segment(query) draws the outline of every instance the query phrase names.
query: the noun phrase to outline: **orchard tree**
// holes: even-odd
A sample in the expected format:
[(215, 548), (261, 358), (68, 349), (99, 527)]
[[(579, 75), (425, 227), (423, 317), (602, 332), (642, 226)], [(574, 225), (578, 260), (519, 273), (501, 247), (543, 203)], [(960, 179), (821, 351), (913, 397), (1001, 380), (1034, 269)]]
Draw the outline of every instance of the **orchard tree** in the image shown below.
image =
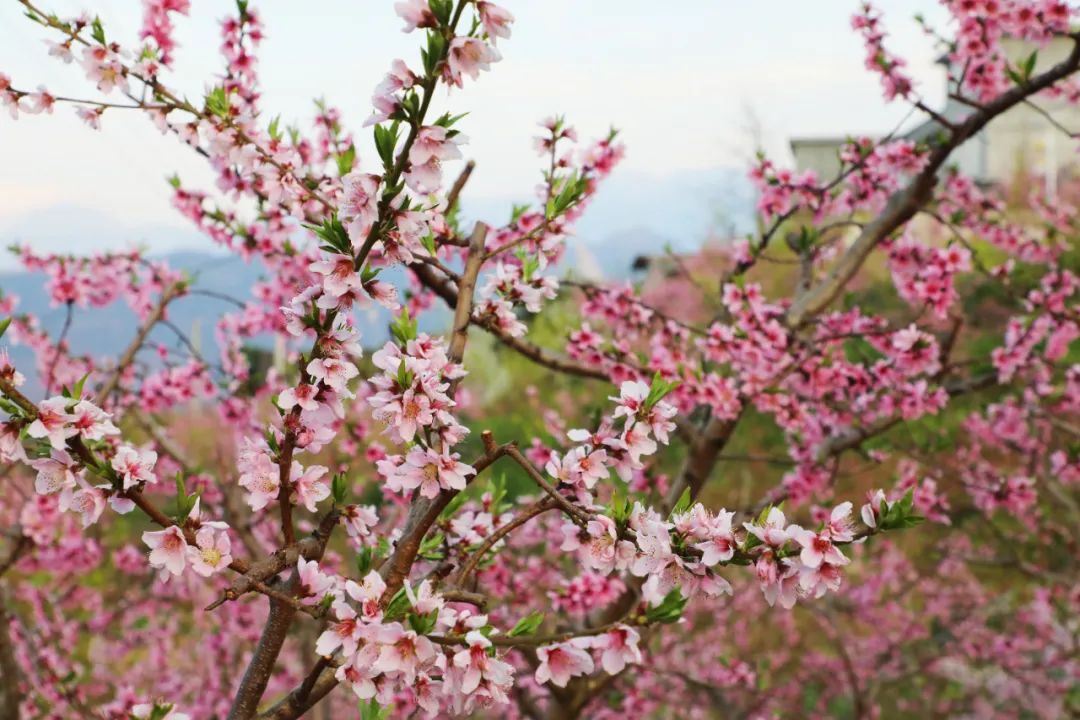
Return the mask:
[[(256, 6), (241, 0), (221, 25), (223, 70), (198, 102), (170, 83), (174, 22), (189, 12), (188, 0), (146, 0), (139, 38), (116, 39), (98, 16), (59, 17), (33, 0), (18, 0), (57, 61), (78, 66), (103, 99), (56, 96), (29, 79), (0, 76), (0, 101), (13, 118), (71, 107), (93, 129), (120, 112), (140, 113), (207, 161), (218, 179), (212, 191), (170, 181), (174, 206), (213, 241), (265, 269), (263, 280), (216, 321), (219, 357), (206, 358), (169, 313), (201, 290), (198, 281), (136, 251), (75, 257), (15, 248), (67, 319), (54, 337), (9, 294), (0, 300), (4, 341), (32, 348), (35, 368), (19, 368), (0, 353), (3, 551), (0, 555), (0, 718), (247, 718), (468, 716), (554, 718), (849, 716), (1061, 717), (1080, 710), (1077, 458), (1080, 400), (1074, 207), (1032, 182), (1019, 203), (952, 168), (955, 150), (1013, 107), (1079, 101), (1080, 38), (1068, 5), (1052, 0), (948, 0), (948, 25), (926, 29), (944, 46), (959, 116), (936, 114), (888, 46), (879, 12), (865, 4), (852, 19), (886, 97), (938, 123), (926, 140), (853, 138), (841, 149), (836, 177), (796, 174), (762, 156), (752, 169), (761, 223), (756, 235), (700, 258), (653, 258), (669, 269), (644, 285), (582, 283), (562, 259), (573, 225), (624, 153), (616, 133), (585, 143), (561, 116), (543, 121), (536, 141), (543, 186), (505, 222), (465, 222), (460, 200), (473, 164), (450, 176), (443, 166), (463, 157), (466, 91), (444, 108), (439, 90), (481, 81), (511, 40), (512, 14), (486, 0), (404, 0), (393, 7), (422, 42), (418, 58), (392, 61), (362, 131), (352, 134), (336, 109), (320, 102), (310, 131), (263, 113), (256, 54), (264, 32)], [(108, 359), (76, 354), (67, 341), (75, 310), (126, 302), (139, 320)], [(375, 303), (390, 311), (390, 341), (364, 349), (354, 313)], [(1009, 58), (1004, 39), (1069, 45), (1062, 59)], [(285, 352), (259, 367), (248, 345), (268, 338)], [(443, 305), (452, 314), (446, 333), (427, 333)], [(34, 374), (44, 392), (25, 393), (24, 374)]]

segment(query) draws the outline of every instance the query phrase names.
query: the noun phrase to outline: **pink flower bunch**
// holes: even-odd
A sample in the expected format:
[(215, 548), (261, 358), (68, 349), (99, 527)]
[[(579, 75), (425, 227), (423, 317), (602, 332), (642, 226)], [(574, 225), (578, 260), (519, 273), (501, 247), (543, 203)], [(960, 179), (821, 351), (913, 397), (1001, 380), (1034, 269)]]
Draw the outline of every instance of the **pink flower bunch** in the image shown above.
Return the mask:
[[(422, 333), (400, 344), (389, 342), (372, 356), (373, 363), (382, 372), (370, 380), (375, 393), (365, 398), (376, 419), (388, 425), (386, 431), (396, 444), (412, 443), (418, 437), (424, 438), (429, 433), (435, 433), (445, 446), (450, 447), (459, 442), (469, 430), (458, 423), (451, 412), (457, 403), (446, 394), (452, 382), (464, 376), (464, 370), (457, 364), (450, 361), (445, 340)], [(404, 458), (394, 457), (383, 462), (395, 465)]]
[(152, 39), (158, 51), (157, 61), (166, 66), (172, 65), (172, 54), (176, 47), (173, 37), (174, 29), (170, 12), (186, 16), (190, 9), (190, 0), (144, 0), (143, 24), (139, 34), (140, 38)]
[(898, 97), (906, 98), (912, 92), (913, 83), (910, 77), (903, 69), (905, 65), (904, 60), (885, 50), (884, 42), (886, 35), (882, 28), (881, 15), (870, 3), (863, 3), (860, 13), (852, 17), (852, 28), (862, 35), (867, 54), (865, 65), (867, 69), (880, 75), (886, 101), (890, 101)]
[(940, 319), (946, 317), (949, 309), (956, 301), (957, 297), (954, 281), (956, 273), (970, 271), (971, 263), (970, 254), (966, 248), (955, 246), (943, 248), (931, 248), (920, 244), (909, 236), (896, 241), (890, 248), (889, 265), (897, 291), (909, 303), (915, 306), (929, 306)]

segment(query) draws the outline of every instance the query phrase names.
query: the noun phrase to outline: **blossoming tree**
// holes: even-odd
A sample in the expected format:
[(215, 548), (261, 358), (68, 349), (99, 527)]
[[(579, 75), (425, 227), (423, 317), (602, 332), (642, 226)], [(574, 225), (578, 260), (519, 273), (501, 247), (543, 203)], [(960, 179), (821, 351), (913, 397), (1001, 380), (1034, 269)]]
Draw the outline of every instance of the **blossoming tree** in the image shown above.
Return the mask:
[[(33, 0), (18, 0), (58, 61), (77, 64), (104, 99), (61, 97), (0, 73), (0, 100), (14, 119), (68, 104), (94, 129), (118, 112), (139, 112), (206, 159), (218, 177), (213, 192), (171, 182), (175, 207), (215, 242), (265, 267), (268, 277), (217, 322), (220, 358), (206, 358), (169, 319), (169, 309), (200, 290), (196, 281), (137, 252), (74, 257), (16, 249), (26, 268), (43, 273), (51, 299), (68, 310), (127, 302), (139, 320), (112, 358), (81, 356), (32, 317), (3, 295), (3, 340), (33, 348), (41, 397), (24, 393), (24, 371), (0, 354), (3, 551), (0, 555), (0, 718), (259, 718), (489, 715), (495, 717), (688, 717), (918, 713), (1056, 717), (1078, 710), (1077, 419), (1080, 403), (1073, 208), (1036, 186), (1021, 208), (949, 167), (954, 151), (1006, 110), (1052, 97), (1080, 102), (1080, 42), (1069, 6), (1052, 0), (947, 0), (951, 25), (934, 30), (949, 56), (951, 96), (968, 109), (959, 120), (935, 114), (889, 49), (879, 13), (866, 4), (853, 19), (889, 101), (908, 103), (941, 127), (928, 141), (853, 138), (842, 150), (836, 178), (796, 175), (763, 157), (752, 171), (763, 229), (710, 262), (680, 263), (658, 289), (560, 280), (566, 236), (624, 152), (615, 133), (585, 144), (561, 117), (541, 122), (542, 192), (505, 222), (465, 224), (458, 206), (473, 165), (448, 178), (443, 164), (462, 158), (461, 109), (436, 107), (439, 86), (465, 87), (498, 62), (514, 17), (486, 0), (406, 0), (393, 6), (423, 44), (417, 61), (393, 60), (361, 134), (350, 133), (336, 110), (321, 103), (310, 134), (261, 113), (256, 53), (263, 31), (256, 7), (242, 0), (222, 23), (223, 72), (200, 102), (169, 86), (173, 22), (190, 10), (188, 0), (145, 0), (141, 36), (121, 44), (97, 16), (59, 17)], [(365, 353), (353, 311), (374, 302), (392, 312), (391, 340)], [(510, 372), (522, 425), (479, 401), (486, 373)], [(1009, 59), (1002, 38), (1071, 43), (1063, 60)], [(260, 373), (244, 343), (271, 335), (286, 351), (285, 362)], [(442, 304), (453, 312), (446, 335), (420, 332), (419, 319)], [(150, 339), (162, 327), (178, 334), (176, 348)], [(387, 281), (392, 266), (404, 268), (405, 287)], [(752, 479), (752, 494), (731, 491), (738, 477)], [(193, 416), (212, 439), (186, 431)]]

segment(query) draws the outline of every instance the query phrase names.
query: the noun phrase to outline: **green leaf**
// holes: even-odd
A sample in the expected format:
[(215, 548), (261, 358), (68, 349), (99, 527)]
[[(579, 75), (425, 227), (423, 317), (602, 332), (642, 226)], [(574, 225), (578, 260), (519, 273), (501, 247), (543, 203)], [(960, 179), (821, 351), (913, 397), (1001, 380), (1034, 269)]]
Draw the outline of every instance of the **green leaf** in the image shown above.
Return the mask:
[(75, 399), (81, 399), (85, 383), (88, 378), (90, 373), (86, 373), (78, 380), (72, 389), (72, 397)]
[(176, 491), (178, 500), (185, 499), (187, 498), (186, 485), (182, 472), (177, 472), (175, 476)]
[(459, 493), (454, 496), (440, 515), (440, 519), (447, 519), (453, 517), (458, 511), (464, 503), (468, 501), (468, 496), (464, 493)]
[[(390, 330), (393, 336), (398, 340), (399, 344), (404, 345), (409, 341), (416, 338), (418, 329), (418, 322), (410, 317), (407, 307), (406, 306), (390, 326)], [(404, 363), (402, 363), (399, 369), (404, 368)]]
[(359, 704), (359, 711), (361, 720), (387, 720), (394, 708), (393, 704), (384, 708), (374, 698), (366, 702), (361, 701)]
[(507, 490), (507, 486), (505, 474), (501, 473), (497, 476), (493, 476), (489, 481), (489, 491), (491, 495), (491, 509), (493, 513), (497, 512), (501, 502), (505, 498)]
[(340, 153), (335, 156), (339, 177), (343, 177), (351, 172), (355, 164), (356, 154), (356, 150), (355, 145), (350, 143), (346, 150)]
[(646, 619), (652, 623), (658, 623), (669, 624), (677, 621), (681, 618), (688, 601), (682, 594), (679, 588), (673, 588), (664, 598), (659, 605), (649, 608), (646, 612)]
[(411, 606), (408, 596), (404, 587), (402, 587), (394, 595), (386, 607), (385, 614), (388, 619), (394, 619), (402, 617)]
[(230, 104), (228, 95), (223, 87), (219, 86), (208, 92), (205, 98), (205, 104), (206, 110), (212, 114), (222, 118), (228, 117), (230, 110)]
[(545, 619), (545, 614), (537, 610), (535, 610), (519, 620), (508, 633), (510, 637), (533, 634), (538, 629)]
[(658, 371), (655, 373), (650, 386), (650, 390), (644, 402), (644, 408), (649, 411), (658, 402), (678, 386), (680, 382), (669, 382), (663, 379)]
[(149, 720), (165, 720), (175, 707), (171, 704), (166, 703), (162, 704), (155, 703), (150, 715), (149, 716)]
[(441, 558), (441, 554), (436, 553), (441, 547), (445, 539), (445, 535), (441, 532), (437, 532), (424, 538), (419, 550), (419, 555), (427, 559), (432, 559)]
[(442, 60), (446, 47), (446, 41), (441, 32), (433, 31), (427, 32), (427, 48), (421, 52), (426, 75), (430, 76), (434, 75), (435, 71)]
[(364, 546), (358, 551), (356, 558), (357, 569), (360, 577), (368, 575), (373, 566), (373, 549), (368, 546)]
[(434, 630), (438, 617), (439, 611), (435, 609), (425, 615), (414, 613), (409, 613), (408, 620), (410, 627), (417, 633), (421, 635), (428, 635)]
[(395, 159), (395, 152), (400, 132), (400, 121), (396, 120), (388, 126), (376, 125), (374, 129), (374, 136), (377, 152), (387, 173), (393, 168)]
[(692, 501), (689, 487), (686, 487), (671, 512), (671, 516), (679, 515), (685, 513), (690, 507)]
[(434, 124), (449, 129), (457, 122), (468, 115), (470, 113), (463, 113), (451, 116), (450, 113), (445, 113), (437, 119)]
[(0, 322), (0, 339), (5, 334), (12, 322), (12, 318), (8, 317)]
[(332, 495), (335, 505), (343, 505), (348, 495), (349, 485), (345, 473), (336, 473), (332, 480)]
[(432, 12), (441, 25), (448, 26), (451, 22), (453, 7), (453, 0), (429, 0), (429, 6)]
[(104, 30), (99, 17), (95, 16), (91, 24), (91, 37), (97, 42), (102, 45), (106, 45), (107, 44)]
[(614, 489), (609, 506), (609, 512), (612, 519), (620, 526), (624, 525), (629, 517), (632, 505), (625, 489), (620, 485)]
[(273, 118), (269, 125), (268, 132), (272, 139), (276, 141), (281, 140), (282, 134), (279, 128), (280, 120), (280, 115)]
[(1038, 52), (1036, 49), (1024, 62), (1021, 68), (1025, 80), (1030, 80), (1033, 74), (1037, 60)]
[(325, 251), (335, 254), (351, 255), (352, 247), (347, 231), (336, 214), (323, 220), (322, 225), (304, 224), (305, 228), (309, 229), (325, 243), (324, 248), (330, 248)]

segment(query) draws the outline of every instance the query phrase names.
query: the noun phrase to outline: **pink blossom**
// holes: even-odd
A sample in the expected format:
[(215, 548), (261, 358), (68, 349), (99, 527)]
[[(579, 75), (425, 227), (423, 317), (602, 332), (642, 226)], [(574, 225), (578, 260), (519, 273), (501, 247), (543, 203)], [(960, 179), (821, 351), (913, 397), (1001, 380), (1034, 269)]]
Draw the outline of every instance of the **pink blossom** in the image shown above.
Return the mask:
[(586, 649), (592, 641), (588, 638), (577, 638), (564, 643), (538, 647), (536, 652), (539, 663), (534, 676), (537, 683), (542, 684), (549, 682), (559, 687), (566, 687), (567, 683), (574, 677), (591, 673), (595, 667), (592, 658)]
[(413, 589), (409, 583), (405, 583), (404, 588), (411, 605), (418, 614), (426, 615), (432, 612), (441, 610), (444, 606), (445, 602), (441, 595), (434, 591), (430, 580), (424, 579), (415, 591)]
[(378, 214), (378, 191), (381, 178), (375, 175), (351, 172), (342, 179), (344, 193), (339, 208), (339, 218), (345, 226), (353, 246), (357, 249), (362, 245), (371, 229)]
[(7, 462), (25, 462), (27, 460), (20, 436), (18, 423), (10, 421), (0, 422), (0, 461)]
[(340, 646), (345, 657), (352, 656), (357, 650), (364, 633), (364, 626), (358, 621), (356, 611), (347, 603), (339, 600), (334, 602), (331, 608), (336, 621), (330, 623), (330, 627), (321, 633), (316, 642), (315, 653), (321, 656), (330, 658)]
[(501, 56), (494, 47), (477, 38), (461, 37), (455, 37), (451, 42), (448, 52), (448, 59), (447, 72), (449, 82), (460, 87), (462, 83), (462, 78), (466, 75), (475, 80), (479, 75), (480, 71), (490, 70), (490, 64), (501, 59)]
[(626, 417), (632, 421), (644, 408), (644, 403), (650, 391), (649, 385), (640, 381), (625, 381), (620, 386), (620, 393), (618, 398), (608, 397), (618, 403), (613, 414), (613, 418)]
[(348, 579), (345, 585), (345, 592), (360, 604), (360, 615), (369, 622), (376, 622), (382, 618), (382, 609), (380, 605), (380, 601), (386, 589), (386, 585), (379, 573), (373, 570), (364, 577), (360, 584)]
[(487, 650), (492, 644), (490, 640), (477, 630), (472, 630), (466, 634), (467, 648), (456, 652), (452, 660), (454, 667), (461, 671), (460, 691), (465, 694), (471, 694), (479, 688), (482, 680), (499, 685), (508, 685), (513, 673), (511, 666), (487, 654)]
[(733, 556), (737, 544), (732, 529), (733, 511), (720, 510), (715, 517), (707, 518), (700, 529), (696, 530), (695, 534), (704, 537), (702, 541), (695, 544), (696, 548), (702, 551), (702, 563), (707, 566), (729, 561)]
[[(81, 485), (77, 490), (67, 489), (61, 493), (59, 507), (60, 511), (69, 511), (80, 515), (80, 521), (84, 529), (97, 522), (103, 513), (107, 500), (105, 490), (110, 489), (110, 485), (89, 486), (81, 478), (76, 481)], [(127, 512), (131, 509), (130, 501), (120, 503), (118, 512)]]
[(232, 561), (230, 541), (226, 532), (204, 524), (195, 534), (195, 545), (187, 548), (188, 559), (193, 570), (203, 577), (207, 577), (227, 567)]
[(790, 534), (787, 529), (785, 514), (777, 507), (772, 507), (767, 514), (764, 525), (760, 526), (744, 522), (744, 528), (755, 536), (765, 544), (774, 547), (782, 547), (790, 538)]
[(253, 510), (260, 510), (265, 507), (271, 502), (277, 499), (280, 488), (280, 469), (264, 451), (257, 449), (249, 449), (242, 453), (239, 464), (240, 476), (237, 482), (249, 492), (245, 499)]
[(312, 272), (323, 276), (322, 285), (323, 292), (327, 295), (337, 298), (350, 292), (360, 289), (362, 285), (360, 273), (355, 270), (352, 258), (343, 256), (333, 256), (334, 258), (313, 263), (308, 267)]
[(35, 481), (35, 491), (41, 495), (49, 495), (74, 488), (76, 484), (75, 475), (71, 468), (73, 464), (69, 455), (63, 450), (54, 450), (51, 457), (34, 460), (30, 462), (30, 466), (38, 472)]
[(496, 43), (496, 38), (509, 38), (511, 33), (510, 26), (514, 20), (514, 16), (508, 11), (503, 8), (485, 0), (477, 2), (477, 8), (482, 24), (492, 43)]
[[(317, 503), (330, 496), (330, 486), (326, 476), (329, 470), (326, 466), (315, 465), (308, 468), (292, 480), (293, 486), (292, 501), (297, 504), (303, 504), (309, 512), (315, 512), (317, 508)], [(294, 469), (294, 476), (299, 469), (298, 464)]]
[(436, 652), (435, 647), (429, 639), (423, 636), (418, 636), (413, 630), (404, 630), (399, 623), (382, 625), (378, 630), (375, 639), (381, 647), (380, 653), (372, 669), (384, 673), (400, 673), (404, 682), (411, 685), (415, 680), (418, 670), (428, 665), (434, 660)]
[(861, 519), (866, 526), (872, 529), (877, 528), (878, 521), (882, 512), (881, 508), (886, 499), (883, 490), (877, 489), (869, 493), (869, 502), (863, 505), (860, 510)]
[(338, 392), (345, 392), (348, 381), (357, 376), (359, 372), (354, 363), (334, 358), (327, 357), (311, 360), (306, 369), (309, 375), (315, 380)]
[(72, 418), (67, 411), (68, 399), (57, 396), (44, 401), (39, 405), (37, 417), (27, 429), (27, 433), (30, 437), (38, 439), (48, 439), (54, 450), (63, 450), (66, 446), (66, 440), (80, 433), (79, 429), (71, 426)]
[(374, 507), (370, 506), (347, 505), (342, 510), (343, 521), (348, 535), (354, 539), (363, 540), (371, 536), (371, 530), (378, 522), (378, 516)]
[(297, 561), (298, 596), (304, 605), (316, 605), (320, 603), (324, 595), (332, 589), (334, 582), (332, 577), (322, 572), (316, 560), (306, 560), (301, 556)]
[(145, 531), (142, 536), (142, 541), (152, 549), (149, 558), (150, 565), (177, 576), (182, 573), (186, 565), (188, 554), (188, 545), (183, 533), (179, 527), (173, 525), (163, 530), (157, 531)]
[(628, 664), (640, 664), (642, 660), (642, 655), (638, 647), (639, 635), (637, 631), (627, 625), (620, 625), (605, 634), (596, 636), (593, 641), (593, 647), (601, 653), (601, 665), (605, 672), (611, 675), (620, 674)]
[(403, 464), (394, 468), (393, 472), (387, 479), (389, 488), (399, 492), (407, 492), (418, 488), (422, 496), (430, 498), (436, 497), (441, 490), (463, 490), (466, 486), (467, 476), (475, 474), (475, 469), (459, 460), (459, 454), (439, 453), (429, 448), (414, 447), (408, 453)]
[(318, 393), (318, 387), (308, 384), (300, 384), (294, 388), (290, 387), (280, 393), (277, 402), (278, 406), (282, 409), (288, 411), (297, 406), (303, 410), (314, 411), (319, 409), (319, 403), (316, 397)]
[(420, 393), (410, 387), (398, 399), (380, 394), (370, 397), (368, 402), (374, 406), (376, 418), (388, 423), (394, 432), (405, 442), (411, 442), (420, 427), (429, 425), (435, 420), (431, 407), (431, 402), (426, 394)]
[(429, 6), (428, 0), (402, 0), (394, 3), (394, 8), (397, 13), (406, 22), (402, 32), (409, 32), (418, 28), (432, 28), (437, 27), (438, 21)]
[(827, 530), (817, 533), (793, 525), (788, 530), (790, 537), (801, 546), (800, 560), (807, 568), (817, 568), (824, 562), (834, 565), (843, 565), (851, 562), (833, 544), (831, 535)]
[(138, 450), (128, 445), (124, 445), (119, 448), (111, 461), (111, 466), (119, 475), (123, 484), (123, 489), (127, 490), (141, 483), (153, 483), (157, 481), (154, 471), (154, 467), (157, 461), (157, 453), (149, 449)]

